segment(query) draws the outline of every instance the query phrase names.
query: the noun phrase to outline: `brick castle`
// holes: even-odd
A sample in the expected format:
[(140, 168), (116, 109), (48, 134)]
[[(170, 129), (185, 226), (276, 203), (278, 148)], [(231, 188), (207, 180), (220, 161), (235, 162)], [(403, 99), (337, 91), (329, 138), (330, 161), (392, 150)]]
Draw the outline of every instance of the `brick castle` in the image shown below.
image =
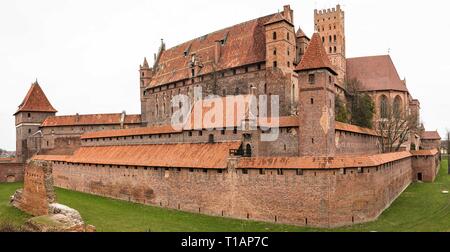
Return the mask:
[[(125, 113), (86, 115), (56, 116), (56, 112), (36, 80), (15, 114), (17, 134), (17, 156), (15, 161), (0, 162), (0, 181), (14, 181), (23, 179), (23, 168), (28, 159), (48, 161), (52, 165), (55, 185), (64, 188), (146, 204), (206, 214), (308, 226), (331, 227), (354, 224), (374, 220), (414, 181), (433, 181), (438, 171), (440, 138), (437, 132), (413, 132), (399, 152), (381, 154), (380, 137), (377, 131), (335, 121), (335, 98), (347, 99), (346, 79), (358, 79), (361, 83), (358, 92), (368, 93), (375, 103), (376, 113), (374, 120), (383, 120), (383, 110), (387, 103), (420, 119), (420, 103), (410, 95), (405, 80), (401, 80), (389, 55), (346, 58), (345, 17), (344, 12), (339, 5), (332, 9), (314, 11), (315, 33), (310, 37), (294, 25), (294, 11), (287, 5), (281, 12), (262, 17), (211, 33), (168, 49), (162, 40), (151, 67), (146, 58), (139, 68), (141, 115), (129, 115)], [(270, 109), (263, 117), (259, 110), (256, 117), (246, 109), (242, 116), (232, 114), (226, 121), (198, 122), (196, 114), (207, 116), (211, 113), (235, 110), (233, 99), (240, 100), (244, 109), (258, 101), (252, 97), (275, 97), (279, 98), (279, 110), (275, 116)], [(174, 114), (183, 110), (189, 111), (188, 116), (180, 121), (180, 127), (174, 127), (172, 120)], [(173, 102), (178, 95), (185, 95), (192, 102), (187, 104)], [(275, 141), (262, 141), (264, 136), (276, 131), (278, 136)]]

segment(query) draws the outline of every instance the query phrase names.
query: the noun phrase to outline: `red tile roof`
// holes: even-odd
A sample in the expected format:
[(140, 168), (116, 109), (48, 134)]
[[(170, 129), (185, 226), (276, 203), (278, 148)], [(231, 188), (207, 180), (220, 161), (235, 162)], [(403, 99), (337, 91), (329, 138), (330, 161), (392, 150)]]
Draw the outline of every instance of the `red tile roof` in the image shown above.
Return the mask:
[(249, 158), (241, 158), (238, 163), (238, 168), (245, 169), (259, 169), (263, 168), (270, 169), (329, 169), (352, 168), (372, 167), (407, 158), (411, 156), (411, 152), (397, 152), (395, 153), (379, 154), (375, 155), (349, 156), (340, 156), (332, 158), (310, 157), (271, 157)]
[(137, 166), (156, 167), (191, 168), (201, 168), (226, 169), (230, 150), (239, 148), (241, 142), (237, 141), (235, 142), (229, 142), (210, 144), (177, 144), (155, 145), (112, 146), (90, 147), (82, 147), (75, 152), (73, 156), (34, 156), (33, 159), (37, 160), (62, 161), (72, 163), (110, 165)]
[(10, 163), (16, 160), (14, 159), (16, 158), (0, 158), (0, 163)]
[(302, 27), (299, 27), (296, 33), (296, 37), (300, 38), (302, 37), (306, 37), (309, 41), (309, 39), (302, 29), (300, 28)]
[(17, 111), (14, 115), (18, 114), (20, 112), (43, 112), (56, 113), (57, 111), (50, 103), (45, 94), (38, 83), (36, 82), (32, 84), (32, 85), (23, 101), (19, 106), (18, 110)]
[(92, 132), (86, 133), (81, 136), (81, 139), (87, 139), (104, 138), (115, 137), (138, 136), (162, 134), (178, 133), (182, 130), (176, 130), (170, 125), (166, 125), (164, 126), (160, 126), (140, 128), (124, 129), (115, 130), (111, 130)]
[(440, 152), (436, 149), (432, 149), (434, 150), (425, 150), (411, 151), (411, 154), (415, 156), (435, 156)]
[(294, 71), (299, 71), (319, 69), (325, 68), (329, 70), (333, 73), (336, 74), (336, 73), (329, 59), (322, 42), (319, 34), (315, 32), (311, 39), (311, 41), (300, 63)]
[(361, 91), (379, 91), (390, 90), (407, 92), (408, 90), (404, 82), (400, 78), (393, 62), (389, 55), (384, 55), (380, 56), (375, 56), (352, 58), (347, 59), (347, 79), (357, 79), (362, 83)]
[(380, 136), (375, 130), (361, 127), (354, 125), (344, 123), (336, 121), (335, 128), (337, 130), (356, 133), (367, 135), (378, 136)]
[[(57, 116), (53, 116), (46, 118), (42, 125), (44, 127), (69, 126), (94, 125), (113, 125), (120, 124), (122, 115), (120, 112), (116, 114), (103, 114), (81, 115)], [(126, 115), (124, 123), (127, 124), (141, 124), (141, 115)]]
[[(156, 72), (149, 86), (153, 87), (182, 80), (191, 78), (190, 64), (191, 60), (191, 55), (195, 54), (202, 66), (196, 74), (198, 76), (210, 73), (214, 71), (213, 64), (215, 57), (215, 48), (217, 41), (225, 40), (224, 45), (220, 47), (220, 58), (215, 70), (217, 71), (265, 61), (266, 57), (265, 52), (265, 29), (264, 24), (268, 22), (274, 15), (270, 15), (246, 22), (221, 30), (214, 32), (193, 40), (189, 41), (167, 50), (162, 51)], [(188, 51), (188, 56), (183, 55)]]
[(276, 13), (278, 14), (273, 15), (271, 19), (266, 23), (264, 24), (267, 25), (272, 24), (280, 22), (285, 22), (291, 25), (292, 26), (294, 25), (285, 17), (280, 13)]
[(426, 140), (441, 140), (441, 138), (438, 132), (436, 131), (425, 131), (421, 133), (421, 139)]

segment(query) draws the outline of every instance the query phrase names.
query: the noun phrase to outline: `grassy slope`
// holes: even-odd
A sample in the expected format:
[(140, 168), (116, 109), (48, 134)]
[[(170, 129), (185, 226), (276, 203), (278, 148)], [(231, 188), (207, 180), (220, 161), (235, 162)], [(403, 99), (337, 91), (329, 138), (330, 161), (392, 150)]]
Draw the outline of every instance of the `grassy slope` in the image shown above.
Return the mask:
[[(345, 228), (330, 230), (323, 230), (303, 228), (283, 225), (228, 219), (181, 212), (125, 202), (61, 189), (57, 189), (58, 201), (78, 210), (87, 223), (95, 225), (99, 231), (210, 231), (226, 232), (231, 231), (275, 231), (279, 232), (288, 231), (450, 231), (450, 195), (443, 195), (441, 191), (450, 189), (450, 178), (447, 174), (447, 162), (444, 161), (439, 176), (435, 183), (419, 183), (411, 185), (377, 221)], [(0, 189), (0, 222), (7, 220), (18, 225), (24, 221), (28, 216), (7, 205), (9, 197), (20, 184), (1, 184)]]

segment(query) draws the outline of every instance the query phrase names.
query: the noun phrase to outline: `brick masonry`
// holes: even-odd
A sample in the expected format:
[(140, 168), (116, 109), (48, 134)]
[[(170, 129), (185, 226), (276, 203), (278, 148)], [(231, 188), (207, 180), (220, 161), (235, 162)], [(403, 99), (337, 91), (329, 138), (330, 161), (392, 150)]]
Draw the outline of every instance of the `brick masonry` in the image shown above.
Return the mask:
[(312, 169), (299, 171), (286, 169), (281, 171), (268, 169), (262, 170), (257, 169), (251, 170), (235, 169), (237, 160), (229, 159), (229, 168), (223, 171), (211, 169), (187, 169), (147, 167), (69, 164), (55, 161), (53, 171), (56, 186), (69, 189), (128, 201), (203, 214), (307, 226), (322, 227), (334, 227), (375, 220), (414, 180), (414, 175), (419, 171), (436, 173), (434, 157), (429, 157), (433, 162), (432, 166), (421, 158), (409, 157), (375, 167), (366, 168)]
[(0, 183), (5, 183), (5, 182), (9, 183), (23, 181), (24, 173), (24, 164), (20, 163), (16, 163), (10, 162), (12, 163), (0, 163)]
[(25, 212), (35, 216), (40, 216), (49, 214), (49, 204), (54, 203), (56, 196), (53, 190), (52, 162), (30, 160), (25, 167), (24, 188), (15, 192), (13, 205)]

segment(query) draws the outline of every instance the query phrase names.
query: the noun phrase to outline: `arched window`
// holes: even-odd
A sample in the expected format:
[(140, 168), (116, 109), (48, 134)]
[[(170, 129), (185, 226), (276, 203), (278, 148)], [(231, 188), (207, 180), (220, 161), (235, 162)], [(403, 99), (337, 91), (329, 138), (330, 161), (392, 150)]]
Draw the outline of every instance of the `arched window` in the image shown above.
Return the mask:
[(393, 111), (395, 116), (397, 116), (397, 117), (401, 115), (402, 111), (402, 100), (400, 96), (396, 96), (394, 100), (394, 106)]
[(386, 96), (384, 95), (382, 95), (380, 99), (380, 114), (381, 118), (385, 119), (386, 118), (388, 117), (388, 100)]

